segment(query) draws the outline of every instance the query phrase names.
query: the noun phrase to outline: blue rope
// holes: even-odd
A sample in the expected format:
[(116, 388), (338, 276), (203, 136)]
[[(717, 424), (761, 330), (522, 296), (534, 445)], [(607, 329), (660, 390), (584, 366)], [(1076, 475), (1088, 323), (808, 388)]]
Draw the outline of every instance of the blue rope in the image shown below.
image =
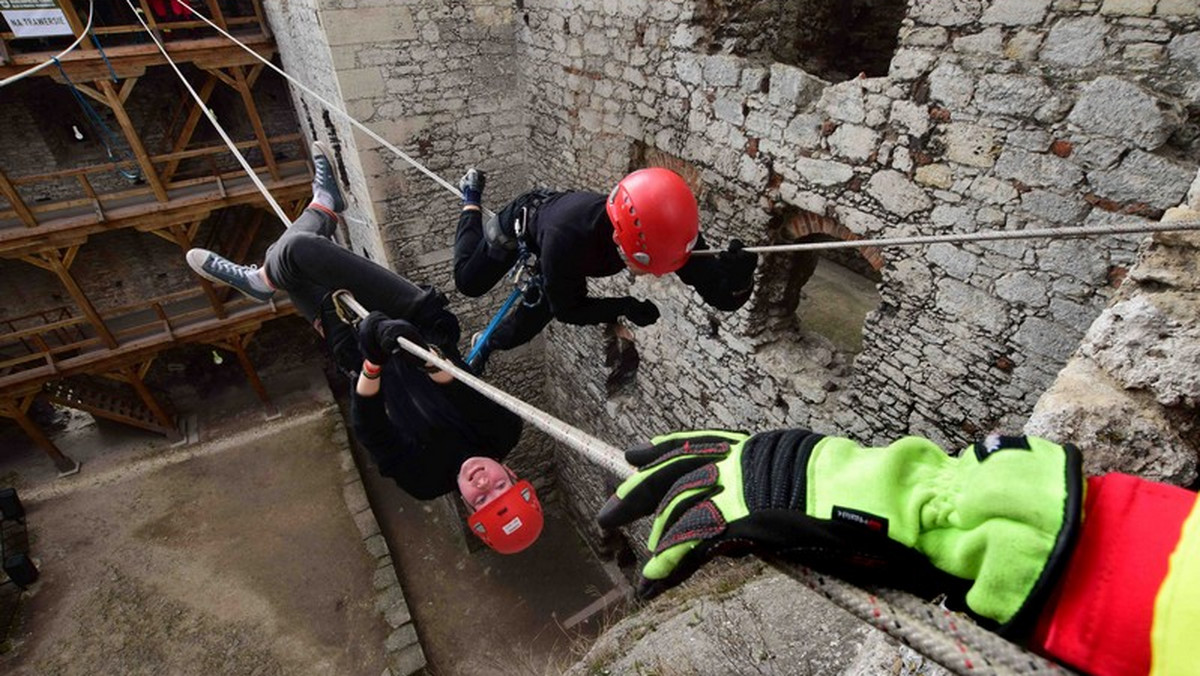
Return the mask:
[[(540, 272), (536, 272), (522, 283), (518, 283), (516, 287), (489, 322), (472, 348), (466, 360), (468, 364), (474, 366), (477, 358), (486, 350), (489, 338), (503, 318), (508, 314), (515, 304), (518, 298), (525, 296), (523, 303), (526, 307), (534, 307), (544, 301), (545, 296)], [(519, 256), (517, 261), (506, 276), (511, 279), (516, 280), (520, 271), (524, 268), (531, 254), (524, 242), (519, 240)], [(533, 289), (537, 290), (536, 296), (532, 300), (528, 297)]]
[(119, 80), (100, 42), (94, 32), (89, 31), (89, 34), (98, 50), (109, 71), (112, 82), (117, 83)]
[[(100, 115), (85, 99), (68, 75), (57, 57), (51, 57), (76, 101), (83, 110), (86, 118), (97, 134), (105, 148), (108, 158), (115, 162), (132, 162), (133, 158), (127, 153), (121, 150), (120, 154), (125, 156), (122, 160), (118, 158), (118, 152), (113, 149), (117, 144), (115, 135)], [(139, 181), (142, 177), (140, 172), (131, 172), (118, 166), (117, 170), (122, 176), (131, 181)]]
[(467, 357), (467, 363), (473, 366), (476, 360), (484, 350), (490, 337), (500, 322), (508, 313), (522, 294), (521, 288), (515, 288), (496, 314), (494, 315)]

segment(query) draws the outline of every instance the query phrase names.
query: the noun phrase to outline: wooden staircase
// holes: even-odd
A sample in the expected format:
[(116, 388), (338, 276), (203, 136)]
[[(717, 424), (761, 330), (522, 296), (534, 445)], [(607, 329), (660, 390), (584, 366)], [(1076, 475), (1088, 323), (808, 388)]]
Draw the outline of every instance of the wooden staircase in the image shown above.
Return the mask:
[(85, 375), (80, 375), (49, 382), (43, 386), (43, 397), (50, 402), (86, 412), (94, 416), (141, 428), (173, 438), (179, 435), (173, 410), (162, 394), (158, 399), (158, 404), (166, 413), (169, 418), (170, 426), (160, 421), (132, 387), (125, 383), (109, 379)]

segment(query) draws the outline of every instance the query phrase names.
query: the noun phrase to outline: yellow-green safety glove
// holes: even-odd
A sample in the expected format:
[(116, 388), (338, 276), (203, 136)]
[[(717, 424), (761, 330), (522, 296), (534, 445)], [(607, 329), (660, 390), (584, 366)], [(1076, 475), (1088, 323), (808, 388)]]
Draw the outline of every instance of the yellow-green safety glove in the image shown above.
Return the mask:
[(1028, 629), (1068, 555), (1079, 521), (1082, 479), (1080, 458), (1074, 448), (1031, 437), (995, 437), (952, 457), (928, 440), (910, 436), (883, 448), (866, 448), (846, 439), (795, 429), (753, 435), (715, 431), (684, 432), (655, 438), (650, 445), (627, 451), (626, 458), (640, 470), (622, 484), (597, 516), (600, 526), (612, 528), (654, 512), (654, 521), (648, 546), (653, 555), (643, 568), (639, 594), (648, 599), (685, 579), (713, 556), (759, 551), (786, 555), (845, 577), (862, 577), (923, 593), (965, 594), (965, 605), (976, 615), (1019, 633)]

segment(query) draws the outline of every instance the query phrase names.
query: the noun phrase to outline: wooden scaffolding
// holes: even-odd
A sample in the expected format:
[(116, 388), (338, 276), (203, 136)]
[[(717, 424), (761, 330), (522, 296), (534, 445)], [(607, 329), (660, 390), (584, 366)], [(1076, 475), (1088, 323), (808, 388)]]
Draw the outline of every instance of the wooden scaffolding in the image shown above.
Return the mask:
[[(241, 205), (268, 206), (244, 171), (218, 165), (229, 151), (224, 145), (197, 145), (193, 139), (205, 112), (185, 93), (180, 93), (165, 152), (150, 153), (126, 107), (149, 71), (169, 67), (136, 20), (94, 25), (92, 32), (109, 44), (84, 40), (78, 48), (60, 59), (61, 67), (46, 68), (35, 75), (74, 89), (110, 113), (132, 155), (129, 159), (38, 174), (22, 174), (20, 167), (0, 167), (0, 257), (45, 269), (56, 276), (72, 303), (0, 320), (0, 416), (11, 418), (43, 449), (63, 475), (78, 471), (78, 464), (59, 449), (29, 415), (31, 405), (40, 398), (171, 436), (179, 435), (171, 406), (144, 379), (159, 354), (182, 343), (200, 343), (232, 351), (264, 405), (272, 405), (245, 347), (265, 322), (294, 312), (290, 302), (255, 304), (195, 276), (194, 289), (149, 297), (129, 306), (98, 308), (71, 269), (79, 252), (95, 234), (127, 229), (162, 238), (179, 247), (179, 266), (205, 220), (220, 210)], [(308, 158), (300, 133), (268, 136), (253, 94), (264, 68), (251, 56), (198, 21), (159, 22), (145, 0), (139, 2), (154, 32), (165, 38), (173, 61), (204, 71), (205, 78), (197, 92), (207, 102), (219, 86), (232, 89), (254, 136), (236, 142), (239, 148), (255, 150), (261, 161), (254, 169), (267, 188), (294, 218), (310, 197), (311, 168), (307, 159), (281, 159), (277, 149), (288, 146), (290, 158)], [(268, 59), (276, 52), (258, 0), (232, 2), (206, 1), (208, 15)], [(52, 51), (21, 52), (21, 42), (11, 33), (0, 33), (0, 79), (19, 73), (52, 57)], [(268, 213), (262, 209), (222, 247), (224, 255), (244, 261)], [(96, 177), (116, 171), (137, 172), (140, 184), (116, 190), (96, 188)], [(73, 188), (65, 199), (31, 202), (26, 196), (51, 183), (61, 195), (65, 183)], [(85, 27), (71, 0), (58, 1), (77, 37)]]

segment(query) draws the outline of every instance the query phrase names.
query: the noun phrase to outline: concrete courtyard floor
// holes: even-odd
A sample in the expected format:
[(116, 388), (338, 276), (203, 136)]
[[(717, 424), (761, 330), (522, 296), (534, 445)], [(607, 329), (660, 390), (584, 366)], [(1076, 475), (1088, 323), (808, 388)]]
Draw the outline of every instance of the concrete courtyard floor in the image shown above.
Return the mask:
[[(376, 606), (377, 564), (343, 498), (346, 470), (331, 437), (342, 418), (317, 354), (308, 347), (265, 342), (263, 350), (278, 363), (262, 373), (281, 415), (272, 421), (236, 371), (227, 377), (187, 368), (185, 384), (208, 383), (209, 388), (173, 388), (176, 402), (188, 415), (189, 443), (174, 446), (162, 437), (83, 416), (52, 435), (63, 451), (83, 464), (80, 474), (58, 479), (52, 464), (19, 430), (0, 428), (0, 486), (15, 486), (27, 508), (33, 555), (43, 577), (22, 599), (6, 652), (4, 594), (0, 594), (0, 674), (335, 674), (380, 676), (388, 666), (389, 625)], [(547, 526), (538, 544), (517, 556), (500, 556), (468, 540), (454, 504), (446, 498), (421, 503), (402, 493), (356, 450), (364, 487), (395, 565), (432, 676), (558, 673), (583, 652), (629, 590), (616, 573), (601, 566), (555, 503), (547, 504)]]
[(343, 499), (344, 473), (331, 437), (340, 417), (325, 384), (310, 373), (292, 373), (267, 382), (283, 415), (269, 422), (248, 391), (209, 401), (200, 417), (198, 442), (175, 447), (155, 436), (102, 425), (61, 433), (56, 440), (66, 452), (84, 463), (82, 473), (56, 480), (48, 461), (36, 449), (7, 441), (0, 457), (0, 485), (16, 485), (28, 512), (32, 551), (42, 577), (23, 598), (9, 652), (0, 656), (0, 674), (359, 674), (377, 676), (384, 672), (387, 625), (374, 606), (375, 559), (369, 554)]

